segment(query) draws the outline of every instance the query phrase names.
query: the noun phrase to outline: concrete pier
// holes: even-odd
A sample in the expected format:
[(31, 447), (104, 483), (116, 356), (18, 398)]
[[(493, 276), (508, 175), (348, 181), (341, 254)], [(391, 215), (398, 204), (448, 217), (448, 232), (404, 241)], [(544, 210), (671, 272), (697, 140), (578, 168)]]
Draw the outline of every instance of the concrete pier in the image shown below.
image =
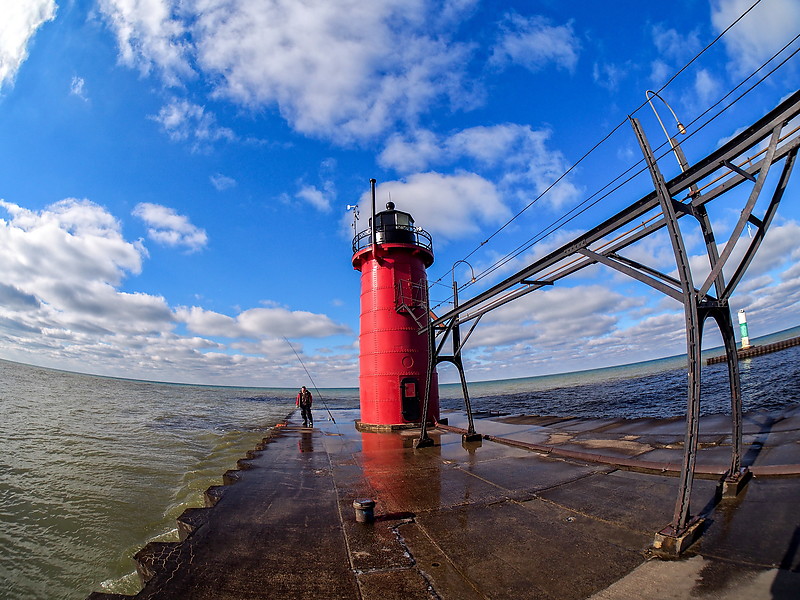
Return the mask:
[[(189, 509), (179, 520), (182, 542), (150, 544), (137, 555), (140, 574), (146, 583), (136, 599), (234, 599), (287, 598), (362, 599), (591, 599), (616, 600), (651, 598), (797, 599), (800, 594), (800, 405), (781, 412), (747, 414), (744, 421), (745, 463), (755, 475), (737, 497), (721, 499), (720, 475), (729, 459), (729, 416), (702, 418), (698, 474), (693, 491), (692, 514), (705, 514), (703, 535), (677, 561), (655, 559), (649, 550), (654, 534), (671, 520), (678, 482), (665, 465), (680, 465), (684, 425), (683, 419), (596, 420), (523, 416), (476, 420), (475, 429), (489, 438), (464, 445), (458, 427), (466, 427), (466, 418), (458, 413), (447, 414), (451, 427), (431, 430), (436, 446), (414, 450), (415, 430), (381, 433), (355, 431), (356, 411), (334, 411), (336, 422), (323, 421), (305, 430), (294, 417), (224, 477), (227, 484), (207, 491), (207, 508)], [(353, 505), (374, 500), (374, 522), (359, 522)], [(130, 597), (93, 593), (92, 600)]]

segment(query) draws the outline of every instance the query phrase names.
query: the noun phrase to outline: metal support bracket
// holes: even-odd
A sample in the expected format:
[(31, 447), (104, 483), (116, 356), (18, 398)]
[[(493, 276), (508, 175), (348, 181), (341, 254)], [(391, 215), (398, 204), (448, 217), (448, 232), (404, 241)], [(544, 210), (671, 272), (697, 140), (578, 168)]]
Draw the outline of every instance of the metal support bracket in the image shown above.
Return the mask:
[(539, 280), (535, 280), (523, 279), (519, 284), (528, 285), (550, 286), (554, 285), (554, 281)]
[(631, 123), (648, 167), (666, 223), (675, 258), (681, 285), (682, 301), (684, 309), (687, 346), (688, 376), (688, 393), (684, 455), (679, 482), (678, 496), (671, 526), (674, 531), (680, 536), (684, 535), (688, 527), (690, 517), (689, 506), (698, 446), (700, 389), (700, 343), (701, 327), (698, 315), (698, 296), (694, 286), (688, 257), (672, 200), (651, 148), (638, 120), (631, 117)]
[(658, 556), (666, 558), (677, 558), (693, 543), (699, 538), (702, 533), (705, 523), (704, 519), (696, 517), (691, 520), (680, 531), (675, 529), (670, 525), (658, 532), (655, 536), (651, 551)]
[(737, 173), (750, 180), (755, 183), (756, 179), (755, 176), (752, 175), (738, 166), (734, 164), (728, 160), (723, 160), (722, 163), (732, 171)]

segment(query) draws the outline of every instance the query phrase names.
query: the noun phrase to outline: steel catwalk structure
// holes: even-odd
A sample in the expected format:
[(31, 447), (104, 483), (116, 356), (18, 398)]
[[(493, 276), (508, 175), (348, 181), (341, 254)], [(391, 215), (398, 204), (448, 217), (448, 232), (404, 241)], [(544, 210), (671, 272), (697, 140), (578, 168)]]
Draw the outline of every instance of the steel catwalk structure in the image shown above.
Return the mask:
[[(443, 361), (452, 362), (459, 371), (470, 425), (469, 433), (475, 436), (462, 359), (463, 346), (483, 315), (521, 297), (599, 263), (646, 284), (681, 303), (684, 307), (688, 381), (685, 445), (673, 520), (655, 536), (654, 549), (665, 554), (678, 555), (700, 534), (702, 517), (691, 513), (689, 504), (697, 455), (701, 391), (701, 342), (705, 321), (712, 317), (721, 331), (727, 358), (731, 400), (731, 462), (722, 485), (722, 496), (736, 496), (751, 474), (742, 465), (742, 399), (730, 298), (751, 263), (771, 223), (790, 178), (800, 143), (799, 127), (790, 127), (790, 121), (800, 113), (800, 90), (711, 154), (690, 167), (679, 145), (668, 136), (670, 147), (681, 165), (682, 173), (669, 181), (665, 181), (653, 151), (637, 119), (629, 118), (653, 182), (654, 190), (604, 222), (476, 296), (459, 305), (457, 284), (453, 280), (454, 308), (419, 329), (432, 339), (431, 367)], [(666, 227), (677, 267), (677, 278), (619, 254), (625, 248)], [(724, 246), (719, 251), (706, 205), (746, 182), (752, 185), (737, 222)], [(679, 221), (691, 216), (699, 227), (705, 241), (710, 271), (699, 286), (694, 280)], [(783, 163), (764, 214), (757, 216), (753, 213), (773, 165)], [(746, 243), (741, 233), (750, 225), (756, 228), (728, 283), (723, 276), (723, 267), (734, 268), (733, 251), (737, 243)], [(424, 424), (418, 445), (430, 444)], [(462, 339), (460, 325), (472, 322), (469, 332)], [(452, 352), (446, 355), (442, 352), (448, 338), (452, 340)]]

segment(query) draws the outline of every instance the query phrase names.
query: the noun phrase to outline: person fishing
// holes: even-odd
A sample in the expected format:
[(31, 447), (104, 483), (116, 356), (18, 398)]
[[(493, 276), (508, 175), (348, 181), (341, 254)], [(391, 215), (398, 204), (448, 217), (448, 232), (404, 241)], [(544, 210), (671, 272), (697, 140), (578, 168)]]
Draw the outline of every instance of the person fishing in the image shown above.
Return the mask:
[(296, 398), (296, 406), (300, 407), (304, 423), (303, 422), (303, 427), (313, 427), (313, 418), (311, 410), (313, 399), (311, 392), (304, 386), (302, 386)]
[[(315, 389), (318, 398), (328, 414), (330, 421), (336, 425), (336, 422), (323, 397), (314, 380), (297, 352), (288, 339), (284, 336), (283, 338), (292, 350)], [(305, 391), (308, 395), (308, 408), (307, 413), (311, 426), (313, 426), (313, 418), (311, 415), (311, 404), (313, 400), (311, 393), (306, 390), (305, 386), (302, 387), (298, 395), (296, 405), (302, 408), (300, 401), (300, 395)], [(304, 420), (306, 415), (306, 411), (303, 411)]]

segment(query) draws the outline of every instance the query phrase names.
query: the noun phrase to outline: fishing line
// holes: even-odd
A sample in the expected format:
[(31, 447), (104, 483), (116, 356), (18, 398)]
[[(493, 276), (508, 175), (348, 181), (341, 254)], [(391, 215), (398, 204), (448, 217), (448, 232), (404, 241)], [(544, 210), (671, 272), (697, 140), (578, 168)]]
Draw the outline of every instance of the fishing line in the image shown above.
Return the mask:
[(331, 421), (336, 424), (335, 420), (333, 416), (328, 408), (311, 375), (297, 352), (287, 338), (284, 336), (283, 338), (292, 350), (300, 363), (312, 384), (316, 393), (318, 398), (319, 398), (328, 414)]

